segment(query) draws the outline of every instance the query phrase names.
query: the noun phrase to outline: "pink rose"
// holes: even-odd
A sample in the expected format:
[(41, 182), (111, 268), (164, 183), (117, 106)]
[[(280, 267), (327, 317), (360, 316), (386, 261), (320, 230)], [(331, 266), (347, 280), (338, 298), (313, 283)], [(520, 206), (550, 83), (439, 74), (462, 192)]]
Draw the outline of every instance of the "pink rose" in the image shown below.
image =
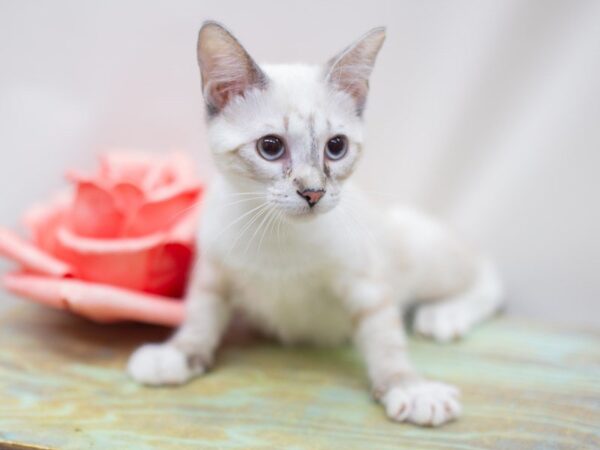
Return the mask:
[(115, 152), (102, 155), (99, 170), (92, 176), (70, 171), (67, 178), (75, 184), (74, 192), (59, 196), (50, 202), (31, 208), (24, 217), (30, 236), (28, 242), (10, 231), (0, 228), (0, 254), (20, 263), (21, 271), (3, 276), (4, 284), (10, 291), (54, 307), (67, 309), (97, 321), (105, 322), (131, 320), (167, 325), (177, 325), (183, 318), (183, 306), (181, 301), (194, 257), (196, 218), (203, 188), (192, 172), (193, 163), (180, 154), (163, 157), (148, 154)]

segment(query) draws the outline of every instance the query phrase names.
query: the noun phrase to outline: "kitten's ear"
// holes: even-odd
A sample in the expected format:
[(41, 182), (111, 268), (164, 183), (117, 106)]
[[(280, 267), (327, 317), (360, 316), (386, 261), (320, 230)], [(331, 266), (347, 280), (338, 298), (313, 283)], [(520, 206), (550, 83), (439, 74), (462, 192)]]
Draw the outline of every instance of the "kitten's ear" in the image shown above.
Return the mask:
[(215, 114), (222, 110), (235, 96), (242, 95), (246, 91), (254, 87), (264, 88), (267, 83), (267, 77), (233, 35), (222, 26), (215, 22), (209, 21), (204, 23), (200, 30), (197, 47), (197, 55), (201, 73), (203, 93), (210, 114)]
[(326, 80), (336, 88), (349, 93), (355, 100), (357, 104), (357, 111), (361, 114), (365, 104), (368, 91), (368, 81), (376, 59), (385, 39), (385, 27), (380, 27), (372, 29), (368, 32), (357, 41), (329, 61), (326, 68)]

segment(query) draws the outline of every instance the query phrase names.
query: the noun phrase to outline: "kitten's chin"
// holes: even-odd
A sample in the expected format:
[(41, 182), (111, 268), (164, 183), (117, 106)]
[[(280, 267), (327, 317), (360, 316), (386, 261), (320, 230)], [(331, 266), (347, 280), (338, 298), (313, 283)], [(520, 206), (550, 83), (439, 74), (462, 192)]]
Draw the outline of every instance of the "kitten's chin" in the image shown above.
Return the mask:
[(290, 213), (286, 214), (286, 219), (293, 222), (308, 222), (314, 220), (322, 214), (316, 212), (312, 210), (308, 210), (304, 212), (300, 212)]
[(285, 218), (290, 221), (303, 222), (310, 221), (329, 213), (334, 209), (336, 205), (322, 206), (318, 205), (312, 208), (306, 208), (290, 210), (283, 210)]

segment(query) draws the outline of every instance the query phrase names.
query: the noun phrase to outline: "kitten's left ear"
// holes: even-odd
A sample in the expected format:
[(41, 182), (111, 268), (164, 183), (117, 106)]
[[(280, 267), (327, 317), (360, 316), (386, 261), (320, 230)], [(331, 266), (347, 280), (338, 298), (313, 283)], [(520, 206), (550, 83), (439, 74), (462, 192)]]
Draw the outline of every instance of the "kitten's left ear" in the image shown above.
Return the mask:
[(378, 27), (369, 31), (356, 42), (329, 61), (326, 68), (326, 80), (338, 89), (347, 92), (355, 99), (357, 106), (357, 111), (361, 114), (364, 108), (368, 91), (368, 81), (376, 59), (385, 39), (385, 27)]
[(210, 114), (215, 114), (219, 112), (236, 96), (241, 96), (247, 91), (253, 88), (264, 88), (267, 83), (267, 77), (242, 46), (232, 34), (220, 24), (212, 21), (207, 21), (203, 25), (199, 33), (197, 48), (197, 55), (201, 73), (203, 93)]

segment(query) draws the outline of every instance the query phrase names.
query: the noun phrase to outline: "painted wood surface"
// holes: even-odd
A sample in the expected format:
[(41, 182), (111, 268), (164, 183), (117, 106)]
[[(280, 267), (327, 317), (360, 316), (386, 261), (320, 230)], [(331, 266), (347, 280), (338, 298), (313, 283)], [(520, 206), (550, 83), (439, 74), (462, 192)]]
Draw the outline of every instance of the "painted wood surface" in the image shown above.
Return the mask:
[(425, 374), (459, 385), (463, 391), (464, 415), (459, 421), (435, 430), (389, 422), (369, 396), (363, 367), (353, 349), (323, 350), (304, 348), (284, 349), (272, 343), (233, 337), (219, 354), (217, 370), (180, 388), (145, 388), (132, 383), (123, 372), (127, 356), (136, 345), (148, 340), (162, 340), (169, 330), (136, 325), (96, 325), (62, 313), (23, 303), (0, 314), (0, 448), (105, 449), (402, 449), (589, 449), (600, 448), (600, 335), (591, 333), (567, 332), (502, 317), (479, 328), (462, 343), (441, 346), (416, 338), (409, 344), (416, 364)]

